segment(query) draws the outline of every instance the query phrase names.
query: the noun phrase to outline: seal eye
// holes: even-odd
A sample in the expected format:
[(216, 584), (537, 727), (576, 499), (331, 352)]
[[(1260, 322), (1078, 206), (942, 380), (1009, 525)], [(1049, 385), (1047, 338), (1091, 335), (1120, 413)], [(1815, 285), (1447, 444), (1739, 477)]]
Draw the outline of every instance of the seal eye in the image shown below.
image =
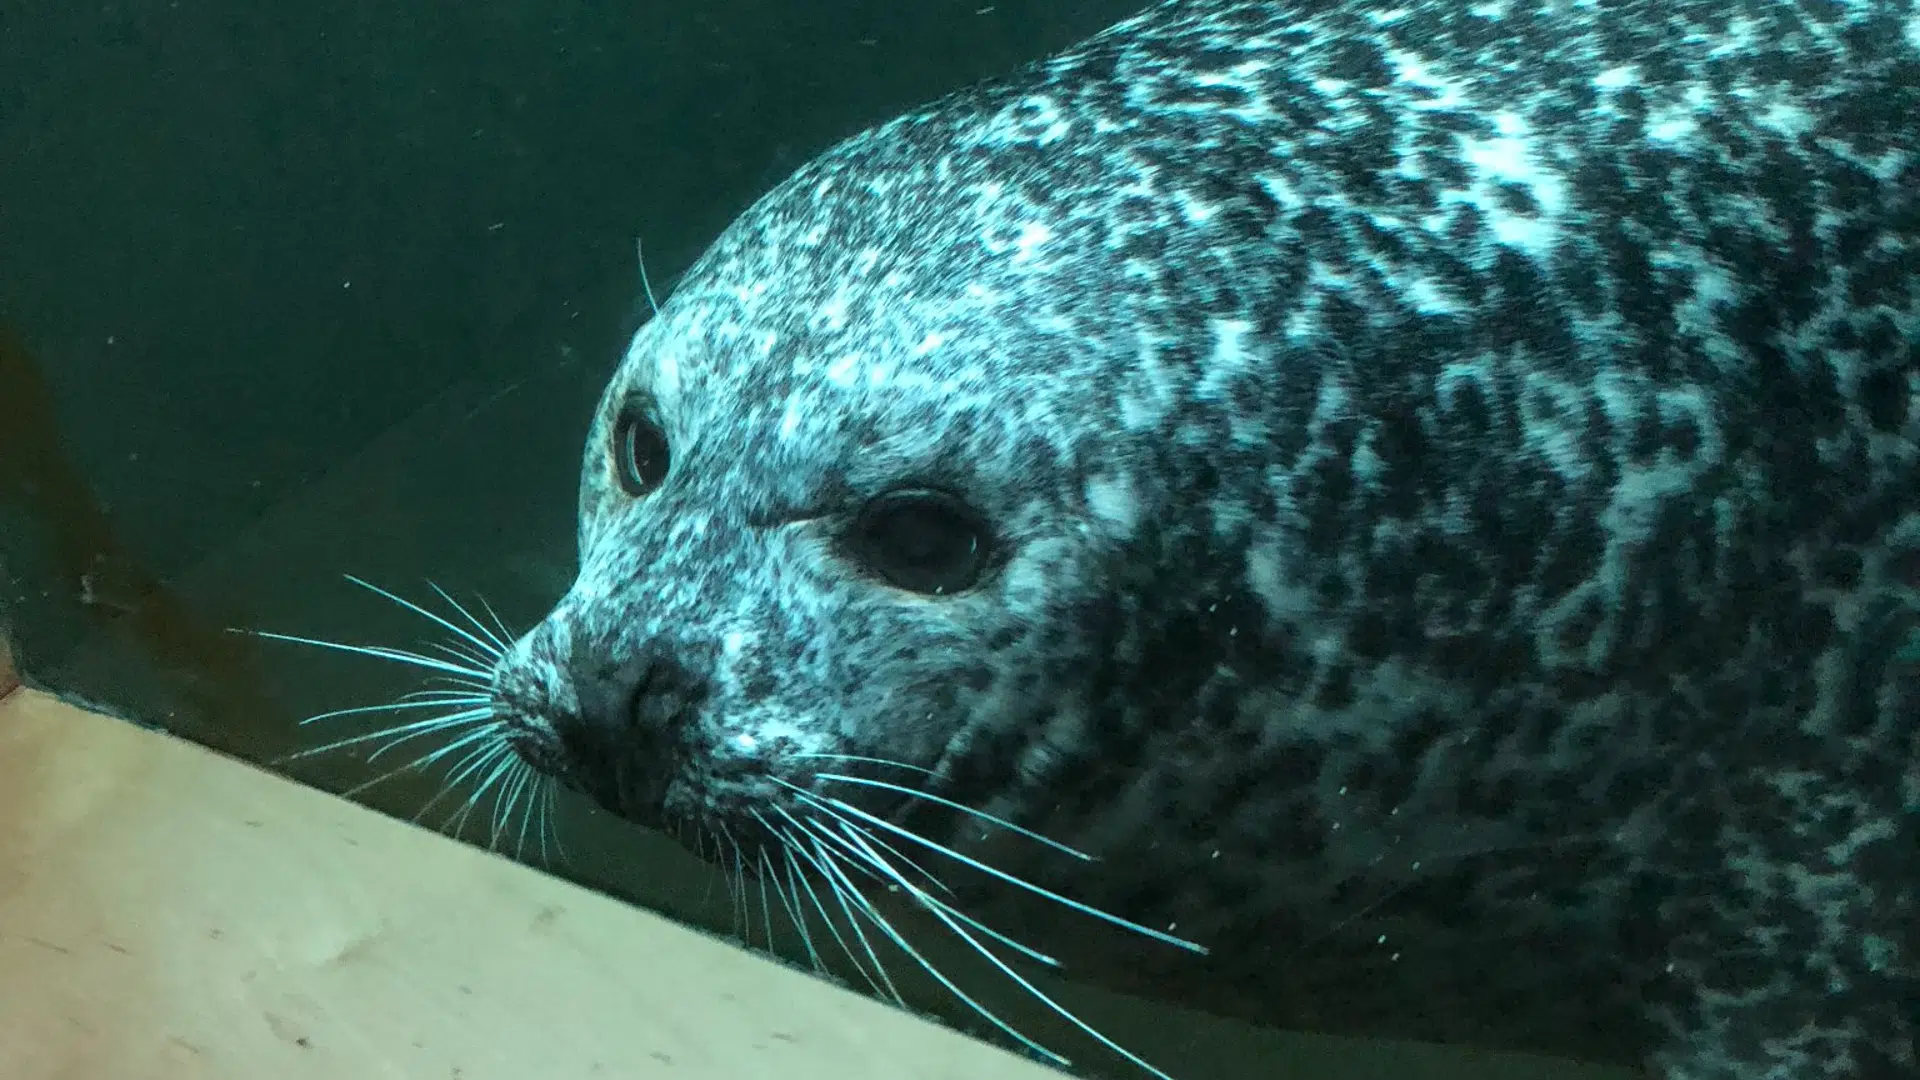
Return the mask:
[(651, 493), (665, 480), (670, 464), (669, 447), (665, 433), (653, 419), (637, 408), (623, 410), (617, 421), (614, 438), (616, 471), (622, 488), (629, 496), (638, 497)]
[(944, 492), (917, 489), (893, 491), (874, 498), (861, 509), (844, 541), (852, 557), (896, 588), (927, 595), (944, 595), (964, 591), (977, 584), (987, 564), (990, 540), (979, 517), (964, 501)]

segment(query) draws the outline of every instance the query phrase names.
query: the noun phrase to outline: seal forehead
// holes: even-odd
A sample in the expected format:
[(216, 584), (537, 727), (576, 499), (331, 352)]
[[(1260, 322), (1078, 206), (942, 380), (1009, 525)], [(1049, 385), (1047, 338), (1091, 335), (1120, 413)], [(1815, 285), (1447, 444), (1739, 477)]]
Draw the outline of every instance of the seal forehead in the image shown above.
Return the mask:
[[(1104, 417), (1135, 431), (1160, 427), (1171, 403), (1170, 370), (1153, 363), (1174, 336), (1141, 309), (1166, 302), (1166, 256), (1207, 248), (1208, 236), (1141, 241), (1170, 222), (1152, 206), (1163, 183), (1152, 163), (1133, 159), (1121, 124), (1049, 82), (1039, 88), (983, 87), (850, 139), (804, 167), (739, 218), (696, 265), (652, 332), (636, 342), (628, 363), (656, 380), (660, 394), (696, 397), (749, 380), (758, 395), (782, 400), (780, 422), (788, 432), (814, 422), (831, 423), (852, 401), (920, 423), (913, 402), (982, 400), (1077, 412), (1101, 398), (1134, 401), (1055, 428), (1084, 431)], [(1218, 273), (1199, 258), (1183, 290), (1201, 289)]]

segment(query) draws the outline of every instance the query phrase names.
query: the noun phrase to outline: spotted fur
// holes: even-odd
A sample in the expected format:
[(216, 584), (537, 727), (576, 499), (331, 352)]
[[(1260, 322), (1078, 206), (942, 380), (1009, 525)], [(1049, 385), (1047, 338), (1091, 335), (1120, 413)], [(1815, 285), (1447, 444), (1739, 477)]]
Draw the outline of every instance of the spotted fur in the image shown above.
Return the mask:
[[(753, 842), (755, 810), (791, 805), (825, 753), (860, 754), (933, 769), (941, 793), (1104, 857), (1092, 865), (978, 837), (979, 823), (872, 791), (835, 793), (1084, 899), (1214, 946), (1208, 977), (1259, 988), (1287, 1024), (1642, 1059), (1664, 1080), (1913, 1077), (1920, 978), (1920, 670), (1896, 656), (1920, 631), (1920, 11), (1916, 0), (1401, 0), (1171, 0), (1056, 57), (851, 138), (800, 169), (728, 228), (631, 344), (587, 441), (577, 583), (498, 668), (495, 693), (524, 754), (637, 821), (690, 821)], [(866, 573), (841, 540), (864, 501), (902, 485), (953, 491), (991, 523), (995, 560), (978, 588), (936, 598), (905, 594)], [(614, 416), (631, 407), (657, 418), (672, 450), (666, 483), (642, 499), (621, 492), (609, 449)]]

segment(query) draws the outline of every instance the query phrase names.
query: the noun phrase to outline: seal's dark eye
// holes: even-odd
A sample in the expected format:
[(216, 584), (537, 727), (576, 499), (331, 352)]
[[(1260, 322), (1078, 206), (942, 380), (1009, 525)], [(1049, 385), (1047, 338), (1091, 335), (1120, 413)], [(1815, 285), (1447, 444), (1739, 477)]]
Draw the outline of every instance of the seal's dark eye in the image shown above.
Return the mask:
[(943, 595), (964, 591), (977, 583), (985, 569), (989, 552), (989, 535), (978, 514), (962, 500), (944, 492), (917, 489), (896, 491), (878, 496), (861, 509), (844, 541), (851, 556), (894, 587), (927, 595)]
[(640, 409), (630, 408), (623, 411), (616, 422), (614, 436), (614, 465), (622, 489), (630, 496), (639, 497), (650, 493), (663, 482), (668, 472), (670, 461), (669, 447), (665, 433), (653, 419)]

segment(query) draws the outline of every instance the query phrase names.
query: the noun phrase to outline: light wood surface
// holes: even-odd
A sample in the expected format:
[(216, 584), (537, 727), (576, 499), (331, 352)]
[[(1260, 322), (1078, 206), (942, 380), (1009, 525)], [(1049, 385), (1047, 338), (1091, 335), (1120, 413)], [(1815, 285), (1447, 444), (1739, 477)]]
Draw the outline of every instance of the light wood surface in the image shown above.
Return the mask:
[(1058, 1074), (614, 901), (177, 740), (18, 690), (0, 701), (0, 1076), (8, 1080), (653, 1080), (1038, 1080)]

